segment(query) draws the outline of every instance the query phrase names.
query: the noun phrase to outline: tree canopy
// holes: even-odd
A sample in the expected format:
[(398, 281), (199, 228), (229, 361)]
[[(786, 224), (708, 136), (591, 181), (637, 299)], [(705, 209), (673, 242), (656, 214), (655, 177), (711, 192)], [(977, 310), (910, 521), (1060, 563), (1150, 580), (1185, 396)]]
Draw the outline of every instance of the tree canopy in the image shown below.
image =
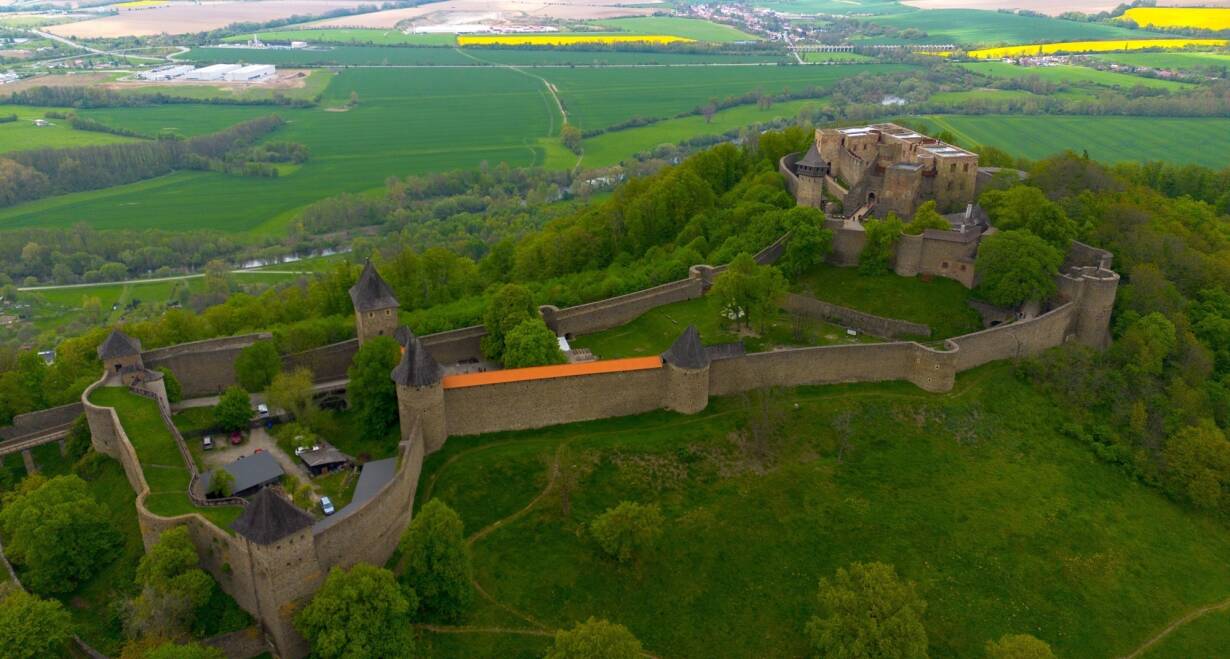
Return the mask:
[(517, 368), (564, 363), (566, 359), (564, 353), (560, 350), (557, 338), (541, 318), (532, 318), (523, 321), (506, 334), (504, 339), (505, 347), (503, 361), (505, 368)]
[(458, 514), (439, 499), (432, 499), (420, 509), (403, 535), (398, 548), (404, 570), (400, 577), (402, 583), (412, 588), (419, 598), (418, 609), (425, 618), (452, 621), (459, 619), (469, 606), (473, 598), (471, 557), (463, 535), (464, 524)]
[(267, 390), (267, 400), (272, 407), (283, 410), (290, 415), (293, 420), (300, 421), (309, 421), (316, 408), (313, 396), (313, 376), (311, 370), (306, 368), (299, 368), (289, 372), (281, 372), (275, 375)]
[(0, 525), (5, 535), (5, 552), (11, 560), (25, 568), (24, 581), (34, 591), (44, 594), (70, 592), (115, 557), (122, 541), (120, 533), (111, 525), (107, 508), (93, 497), (84, 481), (75, 475), (57, 476), (48, 480), (36, 475), (27, 478), (16, 491), (6, 496), (4, 505), (0, 512)]
[(282, 359), (272, 341), (262, 340), (244, 348), (236, 359), (234, 367), (239, 384), (251, 392), (257, 392), (264, 391), (270, 384), (274, 378), (282, 369)]
[(890, 212), (885, 218), (866, 221), (863, 225), (866, 236), (866, 242), (859, 258), (859, 272), (863, 274), (881, 274), (890, 272), (895, 256), (896, 246), (904, 230), (902, 222), (895, 214)]
[(578, 624), (571, 629), (557, 631), (551, 648), (546, 655), (546, 659), (637, 659), (643, 655), (641, 642), (625, 626), (591, 617), (586, 621)]
[(233, 384), (224, 391), (213, 411), (214, 422), (220, 429), (227, 432), (247, 429), (250, 425), (253, 415), (253, 409), (249, 393), (241, 387)]
[(604, 552), (624, 563), (642, 560), (652, 549), (663, 531), (664, 521), (660, 508), (655, 504), (646, 505), (624, 500), (595, 518), (590, 524), (590, 531)]
[(390, 571), (360, 562), (346, 571), (336, 567), (331, 570), (323, 586), (294, 618), (294, 625), (309, 642), (314, 655), (324, 659), (370, 657), (398, 658), (415, 656), (410, 614), (417, 606), (417, 599), (412, 590), (400, 588)]
[(1029, 634), (1007, 634), (994, 641), (988, 641), (986, 648), (986, 659), (1055, 659), (1055, 655), (1047, 643)]
[(538, 309), (529, 290), (524, 286), (516, 284), (506, 284), (498, 290), (484, 312), (483, 322), (488, 334), (482, 338), (483, 353), (490, 359), (503, 362), (506, 336), (525, 321), (534, 319), (539, 317)]
[(352, 408), (364, 433), (371, 437), (382, 437), (398, 424), (398, 411), (395, 385), (390, 375), (400, 359), (400, 347), (392, 337), (378, 336), (370, 339), (361, 346), (348, 371), (349, 380), (348, 392)]
[(716, 279), (708, 295), (718, 314), (727, 322), (732, 322), (741, 327), (756, 324), (762, 328), (767, 320), (776, 312), (779, 303), (787, 288), (785, 278), (775, 267), (758, 265), (748, 253), (740, 253)]
[(1061, 206), (1050, 200), (1040, 188), (1026, 185), (1017, 185), (1004, 190), (988, 190), (979, 197), (979, 203), (986, 211), (993, 226), (1002, 231), (1027, 230), (1061, 251), (1066, 251), (1069, 243), (1077, 234), (1076, 226)]
[(191, 540), (186, 526), (177, 526), (162, 533), (157, 541), (137, 564), (136, 582), (143, 589), (130, 605), (126, 627), (133, 637), (170, 638), (184, 635), (193, 629), (198, 614), (209, 600), (216, 585), (212, 577), (198, 566), (199, 556)]
[(795, 278), (822, 262), (831, 251), (834, 235), (832, 231), (823, 227), (824, 215), (817, 209), (801, 206), (785, 212), (785, 222), (791, 233), (782, 255), (775, 264), (787, 278)]
[(14, 659), (40, 659), (44, 657), (61, 656), (64, 652), (66, 644), (72, 635), (70, 615), (58, 601), (42, 599), (23, 590), (14, 583), (7, 582), (0, 585), (0, 645), (4, 656)]
[(1053, 296), (1057, 290), (1055, 279), (1064, 257), (1060, 251), (1026, 230), (1015, 230), (998, 232), (984, 238), (979, 245), (975, 266), (980, 282), (975, 293), (992, 304), (1006, 307), (1015, 307), (1030, 301), (1043, 301)]
[(920, 235), (927, 229), (950, 230), (952, 225), (936, 210), (936, 204), (934, 200), (929, 200), (919, 205), (909, 223), (904, 227), (903, 233), (913, 235)]
[(920, 619), (927, 605), (916, 593), (913, 583), (901, 580), (890, 565), (874, 563), (852, 563), (848, 568), (839, 568), (834, 579), (821, 578), (819, 590), (820, 613), (807, 624), (806, 631), (815, 649), (821, 656), (837, 659), (866, 659), (893, 657), (905, 659), (927, 657), (927, 633)]

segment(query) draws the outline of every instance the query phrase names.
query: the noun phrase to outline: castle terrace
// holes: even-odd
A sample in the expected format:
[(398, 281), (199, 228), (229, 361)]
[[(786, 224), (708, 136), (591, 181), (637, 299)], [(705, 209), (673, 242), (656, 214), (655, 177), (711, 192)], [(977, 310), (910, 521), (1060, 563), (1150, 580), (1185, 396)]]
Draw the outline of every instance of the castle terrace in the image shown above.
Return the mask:
[(442, 382), (444, 389), (456, 389), (486, 385), (609, 373), (627, 372), (654, 369), (662, 367), (662, 360), (660, 356), (617, 359), (579, 363), (501, 370), (445, 376)]

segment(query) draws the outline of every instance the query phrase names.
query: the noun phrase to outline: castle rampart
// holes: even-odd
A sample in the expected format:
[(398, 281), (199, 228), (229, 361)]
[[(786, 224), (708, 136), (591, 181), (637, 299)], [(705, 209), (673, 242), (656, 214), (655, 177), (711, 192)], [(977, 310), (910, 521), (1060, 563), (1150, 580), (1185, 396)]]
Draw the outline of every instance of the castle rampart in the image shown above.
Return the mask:
[(806, 296), (794, 294), (786, 294), (781, 307), (787, 311), (802, 314), (806, 316), (840, 324), (874, 336), (888, 338), (918, 337), (929, 338), (932, 330), (928, 325), (878, 316), (870, 314)]
[(234, 362), (242, 350), (258, 341), (272, 338), (267, 332), (239, 336), (218, 338), (182, 344), (143, 352), (141, 358), (146, 368), (169, 367), (180, 382), (184, 397), (214, 396), (235, 382)]
[(305, 367), (311, 371), (315, 382), (327, 382), (346, 378), (348, 370), (359, 347), (359, 342), (357, 338), (300, 352), (288, 354), (283, 357), (283, 368), (289, 371)]
[(540, 307), (544, 320), (557, 335), (569, 336), (597, 332), (620, 326), (659, 306), (701, 297), (704, 292), (703, 280), (698, 276), (689, 276), (689, 278), (608, 299), (561, 309), (548, 305)]
[(10, 426), (0, 427), (0, 440), (8, 440), (24, 436), (48, 431), (71, 424), (75, 419), (83, 413), (83, 406), (77, 402), (13, 416), (13, 421)]

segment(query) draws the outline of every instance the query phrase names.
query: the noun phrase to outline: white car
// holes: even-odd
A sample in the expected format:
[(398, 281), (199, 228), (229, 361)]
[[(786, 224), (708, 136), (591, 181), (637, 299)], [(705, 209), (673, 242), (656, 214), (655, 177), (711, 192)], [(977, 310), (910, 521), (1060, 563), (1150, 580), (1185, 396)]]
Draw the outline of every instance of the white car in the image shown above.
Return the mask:
[(263, 403), (257, 405), (257, 409), (258, 415), (263, 418), (269, 416), (269, 409), (267, 405)]
[(335, 511), (334, 505), (329, 497), (325, 496), (320, 499), (320, 503), (323, 513), (327, 516), (332, 515)]
[(214, 449), (214, 444), (211, 436), (203, 436), (202, 444), (202, 448), (207, 451)]

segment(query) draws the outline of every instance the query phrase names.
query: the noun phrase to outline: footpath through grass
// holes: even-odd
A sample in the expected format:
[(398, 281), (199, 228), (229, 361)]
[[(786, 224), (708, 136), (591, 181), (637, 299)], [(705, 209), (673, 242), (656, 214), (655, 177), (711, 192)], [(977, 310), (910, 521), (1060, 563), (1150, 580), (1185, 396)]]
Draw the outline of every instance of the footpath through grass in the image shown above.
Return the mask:
[[(784, 420), (762, 453), (738, 439), (750, 407), (739, 396), (712, 400), (706, 412), (690, 417), (665, 412), (522, 432), (453, 438), (425, 463), (417, 503), (438, 497), (460, 512), (468, 535), (491, 524), (493, 530), (473, 545), (477, 581), (497, 601), (542, 622), (549, 632), (595, 615), (626, 624), (655, 656), (798, 657), (810, 653), (803, 627), (816, 609), (817, 580), (854, 561), (884, 561), (915, 582), (929, 606), (924, 617), (933, 657), (981, 657), (984, 642), (1007, 633), (1030, 633), (1050, 643), (1060, 657), (1111, 657), (1129, 652), (1184, 611), (1230, 597), (1230, 531), (1223, 522), (1181, 507), (1094, 457), (1088, 448), (1059, 433), (1067, 413), (1017, 378), (1011, 366), (1000, 363), (962, 374), (952, 394), (928, 394), (907, 383), (807, 387), (784, 391), (771, 403)], [(622, 567), (603, 557), (586, 530), (593, 517), (622, 500), (660, 504), (667, 521), (657, 550), (638, 567)], [(521, 636), (488, 634), (428, 635), (443, 656), (524, 656), (537, 645)], [(543, 491), (552, 462), (563, 456), (576, 474), (567, 515), (554, 489), (523, 515), (513, 516)], [(1216, 648), (1225, 630), (1191, 627), (1204, 648)], [(488, 611), (479, 606), (466, 624), (481, 625)]]
[(230, 525), (243, 510), (239, 506), (196, 507), (187, 494), (191, 474), (180, 453), (171, 434), (164, 424), (155, 401), (138, 396), (121, 387), (102, 387), (93, 392), (90, 399), (94, 404), (114, 408), (136, 452), (150, 492), (145, 501), (146, 507), (153, 513), (164, 516), (175, 516), (197, 512), (228, 533)]
[(793, 286), (796, 291), (825, 301), (883, 317), (927, 324), (932, 328), (932, 339), (945, 338), (980, 330), (982, 326), (978, 313), (967, 304), (970, 297), (970, 291), (954, 280), (938, 277), (926, 281), (921, 277), (901, 277), (894, 274), (870, 275), (860, 274), (856, 268), (843, 268), (822, 264), (805, 273)]

